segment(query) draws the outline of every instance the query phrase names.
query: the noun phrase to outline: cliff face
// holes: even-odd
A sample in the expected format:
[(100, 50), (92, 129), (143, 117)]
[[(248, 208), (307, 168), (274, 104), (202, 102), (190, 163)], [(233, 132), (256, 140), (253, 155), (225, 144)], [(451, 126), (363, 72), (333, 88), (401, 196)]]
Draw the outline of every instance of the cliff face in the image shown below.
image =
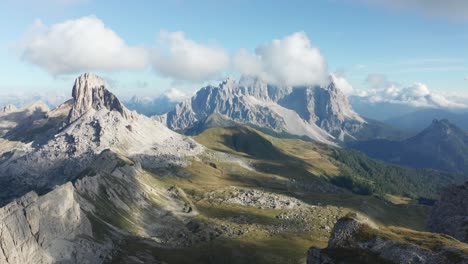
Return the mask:
[(429, 228), (434, 232), (447, 234), (467, 243), (468, 243), (468, 181), (462, 185), (449, 187), (443, 191), (439, 200), (433, 209), (429, 221)]
[[(31, 132), (22, 128), (32, 126), (14, 124), (6, 131), (10, 137), (0, 137), (0, 264), (99, 263), (112, 256), (110, 252), (128, 230), (135, 230), (138, 223), (153, 225), (157, 218), (166, 215), (156, 208), (151, 197), (154, 188), (141, 191), (143, 185), (148, 186), (154, 182), (139, 182), (139, 177), (147, 173), (141, 169), (135, 172), (134, 162), (154, 170), (187, 163), (187, 156), (199, 155), (204, 148), (192, 140), (177, 134), (155, 120), (129, 111), (108, 91), (99, 77), (89, 74), (79, 76), (75, 82), (72, 99), (51, 111), (44, 110), (38, 105), (25, 109), (26, 114), (17, 116), (16, 112), (0, 115), (0, 126), (11, 120), (23, 119), (32, 120), (35, 130)], [(144, 209), (148, 212), (146, 221), (133, 221), (127, 225), (123, 225), (122, 215), (128, 216)], [(164, 226), (158, 221), (158, 231), (165, 232), (178, 219), (171, 217)], [(123, 173), (118, 169), (124, 160), (131, 164)], [(27, 109), (33, 109), (39, 118), (29, 118)], [(118, 153), (123, 159), (117, 159), (108, 153)], [(138, 236), (147, 231), (142, 228)], [(39, 196), (34, 192), (47, 194)], [(106, 176), (98, 176), (96, 171)], [(128, 201), (127, 206), (122, 200)]]
[(91, 240), (92, 234), (91, 225), (87, 217), (81, 210), (75, 198), (74, 189), (72, 183), (68, 183), (40, 197), (36, 193), (31, 192), (1, 208), (0, 209), (0, 263), (12, 264), (69, 262), (74, 263), (99, 263), (103, 261), (99, 257), (102, 252), (101, 246)]
[(104, 108), (110, 111), (117, 111), (125, 117), (127, 116), (127, 112), (123, 105), (120, 102), (118, 98), (107, 89), (104, 80), (93, 74), (86, 73), (78, 77), (75, 81), (72, 92), (73, 101), (73, 105), (69, 115), (69, 122), (73, 122), (87, 112), (92, 109), (99, 111)]
[(391, 227), (380, 227), (366, 219), (355, 216), (347, 216), (337, 221), (326, 249), (312, 248), (308, 251), (307, 264), (361, 263), (431, 263), (436, 264), (447, 263), (468, 263), (468, 252), (466, 245), (452, 238), (446, 236)]
[(246, 124), (276, 132), (308, 137), (317, 141), (329, 144), (336, 141), (340, 142), (354, 138), (354, 134), (360, 132), (368, 123), (354, 111), (348, 101), (346, 96), (337, 88), (332, 79), (327, 87), (315, 86), (309, 86), (291, 87), (271, 85), (259, 79), (244, 77), (238, 81), (228, 79), (217, 86), (208, 86), (201, 89), (191, 98), (176, 105), (175, 109), (156, 118), (166, 123), (169, 128), (189, 134), (196, 128), (210, 127), (207, 121), (215, 114), (227, 120), (239, 124)]

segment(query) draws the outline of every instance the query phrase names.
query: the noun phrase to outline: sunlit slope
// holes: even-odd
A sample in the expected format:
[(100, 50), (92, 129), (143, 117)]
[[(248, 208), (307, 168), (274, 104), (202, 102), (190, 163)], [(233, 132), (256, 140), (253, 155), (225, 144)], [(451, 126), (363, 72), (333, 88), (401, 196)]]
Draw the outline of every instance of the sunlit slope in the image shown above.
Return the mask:
[[(153, 168), (148, 164), (137, 167), (129, 160), (117, 163), (122, 167), (112, 169), (113, 173), (102, 176), (102, 191), (98, 192), (99, 201), (95, 206), (99, 222), (109, 223), (128, 234), (113, 259), (114, 263), (127, 262), (132, 263), (133, 257), (145, 262), (191, 263), (303, 263), (309, 246), (326, 247), (333, 227), (337, 220), (350, 212), (357, 212), (368, 217), (380, 225), (424, 230), (430, 206), (418, 205), (412, 198), (404, 198), (393, 192), (383, 195), (376, 191), (365, 195), (359, 194), (359, 190), (335, 180), (346, 176), (353, 180), (358, 171), (339, 156), (349, 152), (324, 145), (293, 139), (278, 139), (246, 127), (211, 128), (194, 139), (207, 147), (205, 153), (190, 160), (186, 167), (173, 166)], [(121, 178), (114, 178), (115, 171), (122, 171), (125, 176), (132, 170), (134, 182), (126, 182)], [(383, 179), (363, 176), (363, 180), (374, 181), (376, 185), (385, 183)], [(117, 203), (107, 194), (116, 191), (122, 203)], [(398, 168), (393, 169), (408, 173), (402, 176), (410, 177), (412, 171)], [(376, 162), (374, 168), (394, 168)], [(404, 200), (406, 204), (395, 204), (392, 200)], [(375, 164), (365, 157), (357, 156), (364, 161)], [(135, 200), (135, 193), (141, 198)], [(134, 186), (128, 191), (128, 186)]]

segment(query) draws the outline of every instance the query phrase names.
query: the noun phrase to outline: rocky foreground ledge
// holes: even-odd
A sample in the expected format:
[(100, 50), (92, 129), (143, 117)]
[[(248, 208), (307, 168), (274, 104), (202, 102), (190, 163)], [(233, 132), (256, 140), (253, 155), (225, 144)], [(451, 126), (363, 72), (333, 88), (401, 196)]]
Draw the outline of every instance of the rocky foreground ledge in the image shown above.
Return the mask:
[(317, 248), (312, 248), (308, 251), (307, 264), (363, 263), (403, 263), (407, 264), (418, 263), (434, 264), (449, 263), (468, 263), (468, 245), (448, 236), (444, 235), (415, 231), (407, 229), (394, 227), (380, 227), (368, 220), (357, 215), (353, 214), (342, 218), (337, 222), (333, 230), (327, 248), (323, 249)]
[(45, 263), (100, 263), (104, 255), (108, 254), (107, 249), (94, 241), (91, 224), (76, 200), (76, 195), (72, 184), (68, 183), (59, 187), (43, 196), (39, 196), (35, 193), (31, 192), (1, 208), (0, 209), (0, 264)]
[(429, 221), (429, 227), (432, 232), (443, 233), (452, 236), (461, 241), (468, 243), (468, 182), (461, 185), (454, 185), (447, 188), (442, 192), (439, 200), (432, 211)]

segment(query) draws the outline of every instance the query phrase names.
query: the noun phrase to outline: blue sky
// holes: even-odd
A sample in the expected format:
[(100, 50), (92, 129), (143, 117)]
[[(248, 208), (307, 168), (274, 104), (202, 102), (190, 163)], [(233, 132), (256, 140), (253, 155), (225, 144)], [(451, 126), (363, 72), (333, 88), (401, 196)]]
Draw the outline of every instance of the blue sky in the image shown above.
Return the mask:
[[(101, 67), (98, 61), (91, 70), (104, 76), (113, 87), (113, 91), (124, 96), (135, 94), (151, 95), (160, 93), (172, 87), (184, 90), (192, 90), (207, 82), (214, 82), (226, 75), (239, 75), (230, 65), (233, 57), (242, 48), (255, 55), (256, 48), (275, 39), (282, 39), (301, 31), (310, 41), (312, 48), (318, 48), (327, 66), (327, 72), (342, 74), (355, 89), (369, 89), (369, 83), (365, 81), (370, 74), (384, 75), (389, 82), (405, 86), (418, 82), (424, 83), (430, 89), (442, 94), (468, 93), (468, 34), (468, 11), (463, 1), (454, 1), (454, 9), (440, 8), (431, 0), (426, 2), (413, 0), (410, 5), (398, 0), (401, 4), (386, 4), (379, 0), (277, 1), (229, 1), (144, 1), (76, 0), (2, 0), (0, 6), (0, 94), (58, 91), (70, 93), (73, 80), (80, 72), (89, 71), (85, 62), (81, 65), (72, 65), (70, 69), (51, 70), (48, 58), (25, 55), (24, 46), (32, 50), (28, 37), (40, 20), (44, 31), (50, 30), (54, 25), (91, 16), (117, 35), (132, 51), (125, 54), (135, 55), (140, 47), (166, 54), (177, 39), (224, 52), (229, 57), (226, 63), (220, 53), (214, 64), (207, 64), (204, 73), (198, 77), (198, 72), (185, 76), (174, 72), (173, 68), (179, 65), (176, 56), (171, 57), (173, 64), (167, 66), (163, 56), (158, 63), (142, 63), (129, 59), (129, 65), (116, 66), (113, 60)], [(207, 52), (206, 61), (217, 54)], [(172, 34), (183, 31), (183, 36)]]

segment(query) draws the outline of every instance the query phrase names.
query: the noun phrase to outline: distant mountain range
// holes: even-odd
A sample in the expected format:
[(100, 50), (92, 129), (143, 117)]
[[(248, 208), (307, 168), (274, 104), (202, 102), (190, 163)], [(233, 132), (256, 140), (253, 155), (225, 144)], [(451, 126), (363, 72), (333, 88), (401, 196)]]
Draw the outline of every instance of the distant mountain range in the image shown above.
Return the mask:
[(415, 168), (430, 168), (447, 171), (464, 173), (468, 173), (468, 133), (454, 125), (444, 118), (443, 120), (434, 120), (428, 127), (418, 134), (403, 141), (375, 140), (350, 143), (351, 147), (363, 152), (371, 157), (392, 163)]
[(393, 118), (388, 119), (384, 121), (386, 123), (397, 128), (405, 130), (414, 132), (418, 132), (422, 130), (428, 126), (435, 119), (445, 119), (459, 127), (464, 130), (468, 130), (468, 112), (460, 112), (458, 113), (443, 109), (423, 109)]
[(242, 77), (239, 81), (228, 79), (217, 86), (208, 86), (201, 89), (191, 98), (176, 105), (175, 109), (156, 118), (173, 130), (187, 134), (197, 134), (209, 127), (224, 126), (230, 126), (234, 124), (248, 125), (265, 131), (269, 131), (276, 135), (290, 135), (306, 137), (322, 143), (333, 144), (360, 139), (387, 138), (398, 138), (403, 135), (398, 131), (375, 121), (365, 119), (354, 111), (348, 101), (346, 96), (338, 89), (332, 80), (327, 86), (312, 86), (292, 87), (271, 85), (257, 78)]

